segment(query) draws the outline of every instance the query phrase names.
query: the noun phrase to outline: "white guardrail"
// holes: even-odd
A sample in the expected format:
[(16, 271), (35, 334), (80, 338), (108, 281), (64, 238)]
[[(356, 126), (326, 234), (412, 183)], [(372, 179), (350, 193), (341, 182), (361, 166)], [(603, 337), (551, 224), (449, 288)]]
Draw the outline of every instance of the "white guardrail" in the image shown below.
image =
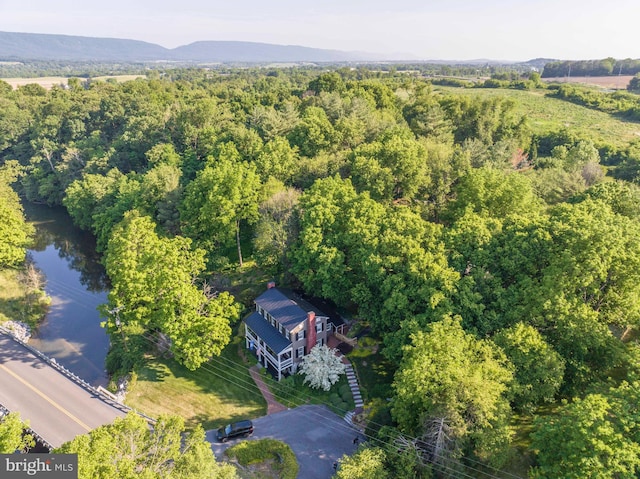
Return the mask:
[[(94, 387), (81, 378), (58, 363), (54, 358), (50, 358), (41, 352), (15, 336), (8, 330), (0, 325), (0, 333), (4, 334), (27, 349), (36, 356), (50, 365), (71, 380), (113, 407), (127, 413), (132, 410), (152, 424), (155, 424), (156, 420), (129, 407), (119, 402), (116, 396), (102, 386)], [(29, 432), (51, 449), (50, 445), (32, 430), (29, 430)], [(0, 412), (8, 413), (10, 411), (0, 404)]]

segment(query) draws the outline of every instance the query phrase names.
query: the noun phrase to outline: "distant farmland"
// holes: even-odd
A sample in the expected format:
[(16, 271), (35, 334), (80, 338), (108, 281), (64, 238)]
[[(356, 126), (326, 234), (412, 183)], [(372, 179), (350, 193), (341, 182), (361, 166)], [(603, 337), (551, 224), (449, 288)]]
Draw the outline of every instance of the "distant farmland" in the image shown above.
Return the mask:
[(633, 77), (632, 75), (626, 75), (622, 76), (587, 76), (565, 77), (556, 77), (542, 78), (543, 81), (547, 82), (570, 83), (577, 83), (597, 86), (608, 89), (625, 89)]
[(463, 88), (435, 86), (433, 91), (445, 93), (450, 93), (488, 98), (497, 97), (509, 98), (515, 102), (517, 113), (527, 117), (529, 125), (533, 133), (541, 135), (566, 128), (585, 137), (591, 138), (594, 142), (611, 144), (623, 148), (630, 142), (640, 137), (640, 123), (627, 121), (610, 114), (592, 109), (560, 99), (546, 96), (547, 90), (524, 90), (480, 88)]
[[(6, 82), (15, 89), (20, 86), (23, 86), (29, 84), (37, 84), (47, 89), (51, 88), (55, 85), (67, 85), (68, 77), (39, 77), (35, 78), (2, 78), (0, 79)], [(101, 80), (114, 79), (119, 82), (122, 82), (139, 78), (146, 78), (141, 75), (118, 75), (116, 76), (104, 76), (92, 78), (92, 80)], [(85, 80), (84, 78), (80, 78), (81, 82)]]

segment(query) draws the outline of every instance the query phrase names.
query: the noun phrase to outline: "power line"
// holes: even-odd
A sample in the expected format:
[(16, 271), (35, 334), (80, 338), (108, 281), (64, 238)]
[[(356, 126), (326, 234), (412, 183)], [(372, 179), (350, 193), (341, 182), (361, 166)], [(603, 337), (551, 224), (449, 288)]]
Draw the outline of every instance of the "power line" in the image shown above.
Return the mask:
[[(202, 364), (201, 368), (213, 375), (228, 382), (248, 392), (262, 396), (252, 378), (242, 378), (248, 373), (247, 369), (224, 357), (218, 356), (212, 360), (224, 360), (228, 365), (216, 365), (211, 362)], [(306, 405), (306, 399), (302, 396), (300, 391), (289, 385), (282, 385), (285, 389), (289, 389), (294, 397), (298, 402), (291, 398), (282, 396), (279, 392), (271, 391), (273, 396), (280, 401), (298, 406)], [(493, 479), (500, 479), (497, 475), (475, 468), (456, 459), (443, 457), (448, 462), (462, 467), (466, 470), (471, 470)], [(336, 431), (343, 431), (347, 429), (351, 432), (352, 428), (345, 423), (339, 423), (340, 427), (328, 423), (325, 417), (312, 410), (309, 414), (318, 418), (326, 426)], [(399, 445), (361, 432), (361, 434), (373, 443), (381, 444), (388, 446), (386, 450), (393, 452)], [(453, 471), (459, 475), (473, 479), (475, 478), (456, 469), (441, 463), (428, 463), (429, 467), (441, 468), (447, 471)], [(522, 479), (521, 477), (492, 467), (478, 461), (473, 461), (491, 469), (503, 475), (508, 475), (517, 479)], [(159, 342), (142, 334), (141, 337), (149, 343), (155, 346), (159, 346)], [(228, 376), (229, 370), (243, 374), (239, 377), (234, 375), (233, 379)], [(414, 441), (419, 439), (411, 436), (403, 436)], [(371, 424), (382, 426), (383, 425), (370, 420)], [(339, 411), (348, 412), (334, 406)], [(328, 404), (321, 402), (321, 404), (328, 407)], [(426, 464), (421, 460), (422, 466)]]
[[(466, 457), (464, 461), (469, 461), (481, 466), (491, 469), (504, 475), (510, 476), (516, 479), (522, 479), (520, 476), (501, 470), (471, 458)], [(224, 367), (233, 368), (239, 372), (247, 372), (244, 368), (229, 359), (222, 356), (212, 357), (212, 361), (224, 361), (230, 364)], [(297, 395), (301, 400), (300, 392), (292, 386), (283, 384), (281, 387), (291, 390), (291, 394)], [(486, 474), (486, 471), (481, 471), (464, 463), (464, 466), (468, 467), (478, 472)], [(371, 420), (368, 423), (381, 427), (385, 425)], [(419, 440), (420, 438), (404, 435), (405, 438), (415, 441)], [(344, 414), (349, 412), (334, 406), (334, 409), (336, 409)]]
[[(219, 356), (212, 359), (215, 361), (223, 361), (228, 364), (224, 365), (219, 363), (217, 367), (212, 362), (208, 363), (204, 363), (201, 367), (211, 374), (253, 394), (258, 394), (262, 397), (252, 378), (245, 379), (241, 377), (236, 376), (232, 379), (228, 375), (230, 369), (243, 375), (248, 373), (247, 369), (241, 366), (227, 358)], [(288, 397), (282, 395), (280, 390), (272, 391), (273, 396), (281, 402), (291, 404), (295, 407), (303, 405), (307, 403), (307, 397), (295, 387), (285, 384), (279, 384), (278, 388), (289, 392), (290, 396)], [(322, 420), (324, 425), (336, 431), (342, 431), (345, 429), (353, 430), (346, 423), (338, 428), (334, 425), (326, 423), (325, 417), (310, 410), (311, 414)], [(379, 444), (383, 444), (387, 446), (396, 447), (393, 443), (362, 433), (365, 438)], [(455, 460), (447, 459), (463, 467), (474, 470), (493, 478), (498, 477), (479, 470)], [(67, 294), (75, 291), (62, 283), (55, 284)], [(159, 346), (158, 342), (144, 335), (140, 336), (149, 343), (155, 346)], [(451, 470), (468, 477), (472, 477), (446, 466), (439, 464), (436, 467), (442, 467), (446, 470)], [(81, 301), (75, 300), (82, 306), (88, 309), (96, 309), (90, 307), (85, 301)], [(345, 414), (349, 412), (333, 405), (333, 409)], [(122, 309), (118, 307), (118, 311), (114, 310), (107, 311), (112, 314), (117, 313)], [(368, 421), (374, 425), (383, 426), (375, 421)], [(321, 404), (328, 407), (327, 403), (321, 402)], [(517, 476), (510, 474), (512, 477), (522, 479)], [(404, 436), (410, 439), (416, 439), (409, 436)], [(437, 465), (429, 463), (433, 467)], [(86, 293), (86, 297), (91, 296)], [(238, 382), (240, 379), (242, 383)], [(503, 472), (496, 469), (496, 471)]]
[[(210, 373), (243, 389), (253, 394), (260, 394), (252, 378), (242, 378), (248, 373), (247, 369), (224, 357), (219, 356), (212, 359), (211, 363), (204, 363), (201, 367)], [(300, 390), (290, 385), (280, 383), (275, 392), (272, 390), (273, 396), (281, 402), (297, 406), (305, 404), (308, 400)], [(82, 299), (92, 299), (96, 297), (91, 293), (76, 290), (61, 282), (52, 279), (51, 283), (62, 292), (65, 293), (81, 306), (95, 311), (96, 306)], [(523, 479), (513, 474), (498, 469), (471, 458), (465, 458), (465, 460), (497, 472), (503, 475), (507, 475), (516, 479)], [(496, 478), (497, 476), (450, 458), (444, 458), (446, 460), (489, 477)], [(364, 436), (373, 442), (380, 443), (390, 446), (395, 446), (389, 442), (363, 433)], [(228, 376), (229, 369), (241, 374), (241, 378), (236, 375), (233, 379)], [(141, 337), (157, 347), (159, 343), (143, 335)], [(333, 409), (346, 415), (347, 411), (332, 405)], [(419, 438), (404, 435), (408, 440), (417, 441)], [(369, 421), (370, 424), (382, 427), (383, 425), (374, 421)], [(107, 311), (112, 314), (118, 313), (122, 309)], [(290, 395), (282, 396), (282, 390)], [(351, 428), (345, 423), (343, 428)], [(324, 406), (330, 406), (326, 403), (321, 402)], [(212, 363), (218, 361), (218, 366)], [(227, 362), (226, 366), (220, 363)], [(324, 420), (322, 416), (316, 415), (320, 418)], [(329, 426), (336, 430), (335, 426)], [(435, 463), (431, 463), (432, 468)], [(238, 380), (242, 381), (241, 385)]]

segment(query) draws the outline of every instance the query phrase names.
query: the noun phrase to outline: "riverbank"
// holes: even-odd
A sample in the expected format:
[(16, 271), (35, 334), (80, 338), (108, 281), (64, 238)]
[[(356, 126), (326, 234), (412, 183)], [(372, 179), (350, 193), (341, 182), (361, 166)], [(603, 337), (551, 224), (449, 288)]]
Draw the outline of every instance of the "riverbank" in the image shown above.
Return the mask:
[(44, 283), (41, 275), (31, 262), (27, 261), (23, 267), (19, 269), (8, 268), (0, 270), (0, 324), (9, 321), (18, 321), (27, 325), (34, 331), (44, 318), (50, 304), (50, 298), (44, 293)]
[(109, 346), (109, 340), (105, 330), (100, 325), (102, 319), (97, 309), (99, 305), (106, 302), (108, 288), (106, 275), (95, 250), (95, 242), (92, 235), (75, 227), (65, 209), (25, 203), (24, 208), (26, 218), (35, 228), (34, 240), (28, 254), (43, 276), (43, 285), (51, 301), (45, 318), (34, 331), (29, 344), (94, 386), (109, 384), (105, 371), (105, 359)]

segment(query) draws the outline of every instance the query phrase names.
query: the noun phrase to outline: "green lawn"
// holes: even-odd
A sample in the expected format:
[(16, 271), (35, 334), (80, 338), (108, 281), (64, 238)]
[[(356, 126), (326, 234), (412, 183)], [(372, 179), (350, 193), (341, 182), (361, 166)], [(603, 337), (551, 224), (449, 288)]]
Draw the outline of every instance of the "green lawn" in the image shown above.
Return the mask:
[(248, 365), (244, 364), (238, 353), (241, 337), (235, 336), (232, 343), (225, 348), (220, 358), (216, 358), (196, 371), (190, 371), (173, 360), (160, 358), (149, 358), (144, 367), (137, 371), (137, 380), (127, 395), (126, 404), (154, 418), (161, 414), (174, 414), (183, 417), (188, 428), (200, 423), (206, 431), (240, 419), (261, 417), (266, 414), (266, 403), (248, 372)]
[(559, 99), (545, 96), (548, 90), (533, 90), (529, 91), (505, 89), (473, 88), (475, 89), (434, 86), (434, 91), (459, 95), (468, 95), (488, 97), (504, 97), (513, 99), (517, 106), (517, 112), (527, 116), (533, 133), (542, 134), (566, 128), (576, 133), (586, 136), (591, 139), (597, 144), (602, 142), (620, 147), (628, 144), (631, 140), (640, 138), (640, 123), (625, 121), (619, 119), (609, 114), (591, 109)]

